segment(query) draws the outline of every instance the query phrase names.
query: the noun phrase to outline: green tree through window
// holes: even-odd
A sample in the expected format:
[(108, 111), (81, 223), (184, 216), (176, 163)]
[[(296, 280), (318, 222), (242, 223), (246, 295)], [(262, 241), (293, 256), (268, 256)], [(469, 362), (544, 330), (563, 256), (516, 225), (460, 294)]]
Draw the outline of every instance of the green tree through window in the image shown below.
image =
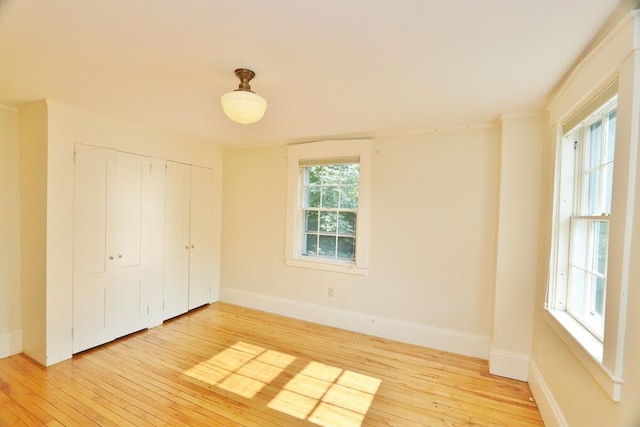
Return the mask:
[(328, 164), (305, 166), (301, 168), (305, 184), (304, 189), (305, 193), (303, 211), (304, 219), (303, 256), (317, 257), (351, 261), (355, 260), (359, 186), (359, 163), (347, 163), (345, 164)]

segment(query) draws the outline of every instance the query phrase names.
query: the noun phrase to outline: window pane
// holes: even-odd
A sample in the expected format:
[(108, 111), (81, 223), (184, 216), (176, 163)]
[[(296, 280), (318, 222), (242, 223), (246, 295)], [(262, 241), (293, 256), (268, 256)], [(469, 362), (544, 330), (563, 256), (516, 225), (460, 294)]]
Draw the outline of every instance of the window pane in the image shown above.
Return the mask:
[(337, 233), (337, 212), (320, 212), (319, 223), (319, 228), (320, 232), (327, 233)]
[(605, 292), (605, 282), (604, 278), (598, 276), (592, 275), (591, 302), (591, 311), (599, 316), (603, 316), (604, 302)]
[(359, 164), (343, 164), (342, 167), (342, 177), (341, 182), (343, 185), (348, 184), (358, 184), (359, 180)]
[(355, 238), (349, 237), (338, 237), (338, 258), (343, 259), (351, 260), (355, 260)]
[(331, 257), (335, 258), (336, 252), (336, 236), (324, 236), (320, 235), (319, 238), (319, 242), (318, 255), (325, 257)]
[(306, 234), (305, 237), (305, 247), (303, 251), (303, 254), (309, 256), (317, 256), (317, 245), (318, 235), (316, 234)]
[(615, 141), (617, 115), (617, 111), (612, 111), (608, 116), (607, 139), (607, 146), (605, 162), (610, 162), (614, 161)]
[(321, 166), (312, 166), (307, 168), (308, 172), (308, 180), (309, 184), (314, 184), (319, 185), (321, 182)]
[(586, 269), (587, 239), (587, 220), (574, 220), (574, 224), (572, 232), (571, 241), (572, 264), (580, 267)]
[(608, 221), (592, 221), (594, 243), (593, 241), (592, 260), (592, 270), (603, 275), (606, 273), (607, 250), (608, 228)]
[(334, 209), (339, 207), (339, 186), (322, 186), (322, 207), (325, 208), (334, 208)]
[(317, 186), (313, 185), (315, 186), (309, 186), (307, 189), (307, 200), (306, 207), (320, 207), (321, 186)]
[(604, 213), (611, 214), (611, 210), (613, 182), (613, 163), (605, 165), (603, 173), (605, 181), (604, 185), (605, 187), (605, 200)]
[(589, 169), (600, 164), (601, 152), (602, 130), (602, 123), (603, 122), (599, 121), (589, 126), (589, 140), (588, 161), (587, 165)]
[(354, 185), (344, 185), (341, 187), (340, 198), (340, 208), (345, 209), (356, 209), (358, 206), (358, 184)]
[(355, 234), (356, 224), (356, 217), (357, 217), (356, 213), (350, 212), (340, 212), (338, 215), (338, 234), (347, 234), (351, 235)]
[(585, 274), (584, 270), (575, 267), (571, 267), (571, 277), (569, 297), (569, 307), (575, 316), (576, 315), (581, 321), (584, 317), (584, 308)]
[(340, 183), (342, 165), (326, 165), (318, 167), (321, 168), (321, 181), (323, 185), (336, 185)]
[(599, 215), (602, 213), (599, 208), (599, 188), (600, 170), (596, 169), (589, 172), (587, 172), (587, 181), (585, 210), (584, 215)]
[(317, 232), (318, 230), (318, 211), (305, 211), (305, 231)]

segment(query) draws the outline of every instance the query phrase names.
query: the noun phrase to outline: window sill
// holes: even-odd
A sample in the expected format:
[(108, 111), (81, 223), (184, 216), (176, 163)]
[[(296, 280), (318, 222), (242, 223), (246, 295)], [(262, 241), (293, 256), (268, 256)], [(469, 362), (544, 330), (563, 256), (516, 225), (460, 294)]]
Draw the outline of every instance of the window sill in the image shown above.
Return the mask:
[(623, 379), (613, 375), (603, 363), (603, 344), (592, 335), (581, 325), (567, 313), (563, 311), (545, 309), (545, 320), (554, 330), (580, 361), (587, 370), (607, 393), (613, 401), (619, 402), (621, 398), (621, 392)]
[(328, 260), (311, 259), (309, 258), (305, 259), (301, 258), (285, 258), (285, 265), (311, 269), (357, 275), (366, 276), (368, 272), (368, 268), (363, 267), (352, 264), (337, 262), (332, 262)]

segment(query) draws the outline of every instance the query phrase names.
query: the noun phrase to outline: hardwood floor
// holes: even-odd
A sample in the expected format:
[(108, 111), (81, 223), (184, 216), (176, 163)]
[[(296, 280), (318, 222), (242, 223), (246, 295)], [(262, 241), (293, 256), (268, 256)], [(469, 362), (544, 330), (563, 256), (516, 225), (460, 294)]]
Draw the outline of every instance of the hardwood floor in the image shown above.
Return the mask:
[(218, 302), (167, 322), (161, 326), (125, 337), (117, 341), (77, 355), (70, 360), (45, 369), (22, 354), (0, 360), (0, 425), (88, 426), (92, 425), (135, 426), (284, 426), (297, 425), (350, 427), (355, 426), (543, 426), (542, 420), (526, 383), (489, 375), (486, 361), (400, 343), (322, 326)]

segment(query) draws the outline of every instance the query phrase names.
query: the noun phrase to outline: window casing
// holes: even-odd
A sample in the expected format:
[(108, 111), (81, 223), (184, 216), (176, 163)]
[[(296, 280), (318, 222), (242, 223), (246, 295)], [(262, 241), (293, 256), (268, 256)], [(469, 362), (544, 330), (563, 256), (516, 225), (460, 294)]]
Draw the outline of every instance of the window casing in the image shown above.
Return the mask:
[(287, 226), (285, 261), (286, 265), (352, 274), (366, 275), (368, 268), (371, 177), (371, 140), (341, 140), (316, 142), (288, 147), (288, 181)]
[[(620, 339), (620, 333), (625, 328), (616, 317), (617, 305), (624, 296), (621, 292), (620, 273), (620, 220), (624, 221), (625, 213), (617, 208), (626, 191), (625, 186), (613, 181), (614, 157), (618, 156), (615, 177), (626, 175), (624, 154), (614, 153), (625, 147), (623, 122), (618, 110), (617, 81), (598, 94), (581, 110), (565, 124), (555, 126), (558, 140), (554, 184), (554, 213), (549, 276), (546, 301), (545, 319), (593, 377), (614, 401), (620, 401), (623, 380), (620, 360), (617, 355), (622, 354), (623, 343)], [(606, 311), (610, 304), (613, 308), (611, 314)], [(604, 319), (612, 320), (612, 325)]]

